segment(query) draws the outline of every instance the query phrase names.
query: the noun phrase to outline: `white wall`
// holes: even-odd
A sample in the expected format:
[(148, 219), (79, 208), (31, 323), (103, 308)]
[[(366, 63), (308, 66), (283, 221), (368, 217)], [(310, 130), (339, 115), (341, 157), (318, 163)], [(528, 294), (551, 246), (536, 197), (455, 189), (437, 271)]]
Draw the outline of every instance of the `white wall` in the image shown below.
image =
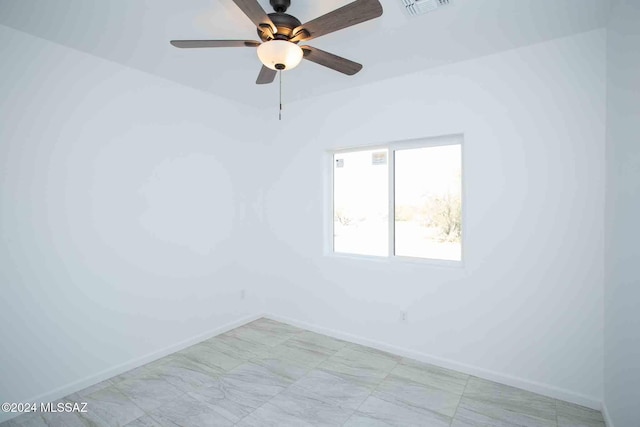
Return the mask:
[(612, 425), (619, 427), (640, 425), (640, 413), (638, 407), (640, 400), (640, 300), (640, 234), (638, 224), (640, 214), (640, 2), (628, 0), (615, 2), (607, 29), (607, 194), (605, 288), (604, 398), (607, 411)]
[[(261, 179), (252, 175), (253, 161), (245, 155), (260, 142), (245, 121), (250, 120), (258, 128), (263, 127), (254, 111), (109, 62), (0, 26), (0, 120), (0, 337), (0, 401), (25, 401), (39, 396), (57, 397), (136, 363), (150, 355), (262, 311), (254, 293), (252, 273), (237, 266), (244, 249), (236, 236), (242, 236), (247, 223), (255, 222), (251, 214), (255, 186)], [(247, 289), (248, 300), (240, 301), (240, 289)]]
[[(21, 401), (61, 389), (143, 357), (263, 310), (310, 325), (371, 340), (446, 365), (593, 406), (602, 398), (602, 382), (605, 64), (605, 31), (596, 31), (286, 105), (282, 123), (272, 115), (218, 99), (0, 26), (1, 48), (0, 127), (0, 283), (4, 295), (0, 302), (0, 400)], [(323, 252), (325, 149), (455, 133), (465, 134), (466, 256), (464, 269), (326, 257)], [(409, 323), (399, 323), (399, 310), (409, 310)], [(239, 301), (240, 289), (248, 289), (249, 300)]]
[[(487, 57), (412, 74), (288, 106), (278, 144), (289, 153), (284, 157), (281, 149), (271, 157), (269, 169), (277, 172), (264, 200), (268, 228), (261, 237), (267, 306), (275, 315), (402, 349), (408, 354), (598, 408), (602, 396), (604, 179), (605, 129), (605, 31), (598, 30)], [(380, 262), (324, 256), (323, 243), (327, 163), (323, 163), (324, 150), (463, 132), (464, 148), (466, 260), (464, 268), (444, 268), (421, 264)], [(409, 324), (399, 322), (400, 310), (408, 310)]]

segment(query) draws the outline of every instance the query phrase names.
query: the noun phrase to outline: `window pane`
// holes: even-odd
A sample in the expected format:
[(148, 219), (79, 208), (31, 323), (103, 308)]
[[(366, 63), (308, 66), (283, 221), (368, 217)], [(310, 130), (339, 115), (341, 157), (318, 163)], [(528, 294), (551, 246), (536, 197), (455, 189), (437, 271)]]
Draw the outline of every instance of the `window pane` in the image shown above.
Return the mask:
[(382, 256), (388, 256), (389, 248), (388, 231), (388, 193), (389, 189), (388, 178), (388, 150), (371, 150), (334, 154), (334, 252)]
[(395, 255), (413, 257), (448, 260), (461, 260), (461, 235), (462, 231), (461, 198), (461, 144), (413, 149), (396, 150), (395, 155)]

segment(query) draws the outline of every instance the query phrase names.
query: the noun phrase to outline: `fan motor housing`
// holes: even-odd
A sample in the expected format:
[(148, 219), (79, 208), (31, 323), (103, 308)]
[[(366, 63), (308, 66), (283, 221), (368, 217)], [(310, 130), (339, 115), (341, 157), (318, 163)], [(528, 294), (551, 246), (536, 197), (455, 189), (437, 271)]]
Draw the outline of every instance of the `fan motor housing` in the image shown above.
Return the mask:
[[(269, 17), (278, 30), (275, 36), (275, 39), (280, 39), (287, 40), (293, 36), (293, 30), (302, 25), (300, 21), (292, 15), (277, 12), (268, 14)], [(271, 38), (269, 33), (262, 31), (260, 27), (258, 27), (257, 32), (260, 38), (264, 42), (270, 40)]]
[(270, 0), (270, 3), (274, 10), (279, 13), (283, 13), (287, 10), (291, 3), (291, 0)]

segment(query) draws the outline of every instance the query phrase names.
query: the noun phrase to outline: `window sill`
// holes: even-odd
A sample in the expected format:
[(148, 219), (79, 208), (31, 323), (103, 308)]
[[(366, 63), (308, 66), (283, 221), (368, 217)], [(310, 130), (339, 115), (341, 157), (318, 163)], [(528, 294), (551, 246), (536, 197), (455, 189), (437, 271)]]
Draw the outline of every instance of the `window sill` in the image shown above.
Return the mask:
[(414, 264), (434, 267), (438, 267), (456, 269), (464, 269), (464, 261), (446, 260), (432, 259), (411, 257), (399, 256), (383, 256), (363, 255), (346, 253), (330, 252), (326, 252), (325, 257), (344, 260), (365, 261), (380, 263), (397, 264)]

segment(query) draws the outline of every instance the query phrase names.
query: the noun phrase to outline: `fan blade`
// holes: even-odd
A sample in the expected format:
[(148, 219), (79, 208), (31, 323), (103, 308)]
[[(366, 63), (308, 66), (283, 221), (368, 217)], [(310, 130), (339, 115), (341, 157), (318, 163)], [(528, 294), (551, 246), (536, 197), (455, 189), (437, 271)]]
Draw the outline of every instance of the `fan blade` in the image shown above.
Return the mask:
[(174, 46), (180, 48), (207, 48), (230, 47), (258, 47), (261, 43), (256, 41), (248, 40), (172, 40), (170, 43)]
[(262, 25), (267, 25), (271, 28), (273, 32), (276, 32), (277, 30), (275, 26), (267, 14), (264, 10), (260, 5), (257, 0), (233, 0), (234, 2), (253, 23), (258, 27)]
[(333, 11), (306, 23), (294, 29), (293, 34), (297, 34), (304, 29), (309, 34), (295, 40), (297, 41), (305, 41), (343, 29), (381, 16), (383, 12), (383, 8), (378, 0), (357, 0)]
[(332, 69), (348, 75), (353, 75), (359, 72), (364, 67), (360, 64), (322, 50), (308, 46), (301, 46), (304, 52), (304, 58), (318, 64)]
[(277, 71), (269, 68), (263, 65), (256, 81), (256, 84), (268, 84), (273, 82), (277, 73)]

